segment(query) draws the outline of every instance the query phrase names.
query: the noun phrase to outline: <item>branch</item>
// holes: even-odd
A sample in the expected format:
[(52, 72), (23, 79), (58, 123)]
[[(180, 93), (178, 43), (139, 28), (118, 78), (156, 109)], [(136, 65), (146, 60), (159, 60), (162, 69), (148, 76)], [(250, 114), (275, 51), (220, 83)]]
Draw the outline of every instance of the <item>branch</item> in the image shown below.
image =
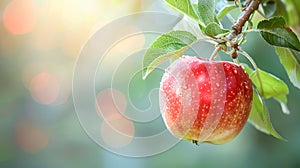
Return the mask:
[(242, 13), (236, 22), (232, 27), (232, 31), (226, 38), (230, 41), (235, 38), (242, 32), (242, 28), (246, 22), (247, 21), (248, 21), (251, 15), (254, 11), (258, 9), (259, 5), (260, 4), (262, 0), (247, 0), (246, 2), (246, 6)]

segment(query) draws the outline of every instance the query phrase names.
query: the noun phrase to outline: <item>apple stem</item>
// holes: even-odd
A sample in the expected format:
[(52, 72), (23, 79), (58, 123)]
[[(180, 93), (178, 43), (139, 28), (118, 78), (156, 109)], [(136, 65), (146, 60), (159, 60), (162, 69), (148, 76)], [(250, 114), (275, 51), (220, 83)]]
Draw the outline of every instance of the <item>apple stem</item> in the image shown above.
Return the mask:
[(238, 58), (234, 59), (233, 58), (234, 63), (239, 64)]
[(256, 74), (259, 81), (259, 83), (261, 90), (261, 95), (264, 96), (264, 92), (262, 83), (261, 78), (259, 74), (258, 68), (255, 62), (250, 55), (241, 49), (239, 49), (238, 52), (245, 56), (250, 62), (255, 70), (255, 76)]
[(213, 61), (217, 55), (218, 53), (223, 47), (222, 45), (217, 45), (215, 49), (211, 55), (209, 59), (209, 61)]

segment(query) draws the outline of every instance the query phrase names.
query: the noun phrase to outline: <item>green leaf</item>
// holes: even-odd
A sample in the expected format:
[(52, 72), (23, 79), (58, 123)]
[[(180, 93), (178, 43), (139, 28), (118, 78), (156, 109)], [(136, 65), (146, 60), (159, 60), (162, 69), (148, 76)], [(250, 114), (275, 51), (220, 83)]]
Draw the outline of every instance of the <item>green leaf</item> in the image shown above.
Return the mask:
[(276, 52), (279, 57), (281, 63), (284, 67), (289, 77), (289, 78), (293, 85), (299, 89), (300, 89), (300, 53), (296, 51), (289, 49), (284, 48), (276, 47)]
[[(289, 88), (288, 87), (282, 80), (271, 74), (261, 70), (262, 69), (258, 69), (258, 72), (256, 72), (249, 67), (245, 64), (243, 64), (244, 67), (246, 71), (249, 75), (251, 80), (254, 84), (258, 90), (261, 96), (262, 94), (263, 98), (275, 98), (282, 99), (282, 95), (286, 96), (289, 92)], [(259, 79), (260, 81), (261, 79), (261, 84), (260, 83)], [(259, 77), (258, 75), (257, 73), (259, 73)], [(262, 92), (263, 90), (263, 94)]]
[(257, 26), (263, 38), (270, 44), (276, 46), (289, 48), (300, 51), (300, 43), (295, 33), (289, 28), (286, 25), (284, 18), (280, 17), (273, 17), (273, 18), (259, 22), (258, 26)]
[(281, 140), (285, 140), (285, 139), (281, 137), (273, 127), (271, 122), (269, 113), (261, 98), (257, 93), (258, 92), (253, 92), (253, 99), (251, 111), (248, 120), (253, 126), (260, 131), (272, 136)]
[(281, 106), (282, 110), (284, 114), (290, 114), (290, 112), (287, 106), (287, 100), (286, 96), (289, 92), (289, 89), (287, 85), (281, 80), (273, 75), (268, 73), (261, 70), (258, 70), (258, 72), (260, 76), (262, 84), (262, 89), (261, 86), (260, 86), (258, 77), (255, 72), (251, 77), (250, 77), (252, 81), (257, 87), (260, 93), (262, 93), (263, 90), (263, 97), (266, 98), (273, 98), (279, 102)]
[(246, 65), (244, 65), (244, 67), (249, 75), (251, 80), (255, 86), (262, 97), (267, 99), (269, 98), (273, 98), (279, 102), (282, 108), (282, 110), (285, 114), (289, 114), (290, 113), (286, 105), (287, 101), (286, 95), (289, 94), (289, 89), (287, 85), (281, 80), (275, 76), (262, 70), (258, 69), (258, 73), (254, 71)]
[(231, 31), (223, 29), (222, 29), (219, 24), (218, 24), (214, 22), (211, 23), (210, 22), (204, 30), (204, 33), (208, 36), (215, 38), (219, 38), (217, 37), (228, 34)]
[(223, 20), (221, 19), (232, 10), (238, 8), (237, 6), (233, 5), (226, 5), (228, 6), (224, 6), (218, 13), (217, 16), (217, 20), (219, 21)]
[(265, 14), (265, 16), (269, 18), (269, 17), (276, 16), (282, 16), (286, 19), (288, 19), (287, 17), (287, 13), (285, 4), (280, 0), (264, 0), (262, 3), (262, 8)]
[[(283, 95), (287, 95), (289, 92), (288, 86), (281, 80), (273, 75), (269, 73), (263, 71), (259, 69), (258, 72), (262, 83), (262, 87), (260, 86), (259, 81), (258, 75), (256, 73), (252, 73), (250, 76), (250, 77), (252, 81), (257, 87), (259, 91), (264, 98), (273, 98), (271, 97), (279, 98)], [(263, 95), (262, 93), (263, 90)]]
[(181, 56), (183, 51), (187, 49), (193, 43), (197, 40), (196, 36), (186, 31), (176, 30), (177, 31), (172, 31), (162, 35), (159, 37), (154, 41), (146, 52), (143, 59), (143, 78), (145, 79), (154, 69), (156, 67), (165, 60), (175, 57)]
[[(165, 0), (166, 2), (174, 8), (181, 12), (182, 13), (197, 21), (199, 20), (199, 16), (198, 18), (197, 14), (194, 9), (192, 4), (191, 4), (190, 0)], [(200, 24), (204, 25), (204, 23), (198, 22)]]
[[(257, 90), (255, 89), (253, 93), (253, 99), (252, 106), (250, 114), (249, 119), (248, 119), (251, 124), (255, 126), (255, 128), (267, 134), (269, 134), (279, 139), (284, 140), (276, 131), (273, 127), (271, 122), (269, 113), (262, 99), (259, 94), (260, 91), (261, 93), (261, 88), (257, 75), (255, 75), (255, 71), (254, 71), (245, 64), (243, 64), (245, 71), (249, 74), (252, 81), (254, 85)], [(288, 114), (289, 112), (286, 105), (287, 102), (286, 95), (288, 93), (288, 89), (286, 85), (276, 77), (261, 70), (258, 70), (261, 80), (263, 86), (262, 87), (264, 90), (265, 96), (270, 98), (271, 97), (280, 102), (282, 109), (284, 113)], [(275, 88), (269, 85), (273, 84), (270, 82), (274, 82), (274, 85), (278, 85), (276, 88), (278, 87), (280, 91), (271, 91)], [(267, 87), (271, 87), (270, 89)]]
[(198, 5), (199, 19), (206, 25), (207, 25), (212, 22), (215, 22), (216, 8), (216, 0), (198, 0)]
[(262, 8), (266, 17), (268, 17), (268, 18), (274, 15), (276, 10), (276, 5), (277, 7), (275, 0), (265, 0), (262, 4)]

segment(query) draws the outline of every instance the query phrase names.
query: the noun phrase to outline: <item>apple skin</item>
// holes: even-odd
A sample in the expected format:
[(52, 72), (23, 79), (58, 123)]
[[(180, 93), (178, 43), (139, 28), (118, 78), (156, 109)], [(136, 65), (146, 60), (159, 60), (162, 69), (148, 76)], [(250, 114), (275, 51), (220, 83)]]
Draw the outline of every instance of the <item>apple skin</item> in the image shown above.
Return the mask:
[(194, 143), (203, 142), (215, 144), (222, 144), (231, 140), (238, 135), (244, 126), (249, 116), (252, 104), (252, 99), (253, 93), (251, 80), (246, 72), (241, 66), (231, 62), (221, 61), (207, 61), (198, 57), (182, 56), (171, 64), (166, 70), (162, 78), (160, 85), (160, 91), (159, 95), (160, 109), (166, 126), (174, 136)]

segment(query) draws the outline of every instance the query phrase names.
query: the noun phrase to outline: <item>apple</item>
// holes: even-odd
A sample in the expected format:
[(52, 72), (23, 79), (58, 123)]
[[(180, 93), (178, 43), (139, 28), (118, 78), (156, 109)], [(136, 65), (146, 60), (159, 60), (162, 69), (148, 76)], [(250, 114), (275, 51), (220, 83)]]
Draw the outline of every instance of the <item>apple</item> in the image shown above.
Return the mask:
[(243, 67), (234, 63), (225, 61), (208, 61), (198, 57), (186, 56), (182, 56), (171, 64), (165, 71), (160, 84), (159, 100), (161, 113), (166, 126), (171, 133), (176, 137), (198, 144), (203, 142), (215, 144), (223, 144), (233, 139), (243, 128), (250, 114), (253, 93), (251, 80)]

